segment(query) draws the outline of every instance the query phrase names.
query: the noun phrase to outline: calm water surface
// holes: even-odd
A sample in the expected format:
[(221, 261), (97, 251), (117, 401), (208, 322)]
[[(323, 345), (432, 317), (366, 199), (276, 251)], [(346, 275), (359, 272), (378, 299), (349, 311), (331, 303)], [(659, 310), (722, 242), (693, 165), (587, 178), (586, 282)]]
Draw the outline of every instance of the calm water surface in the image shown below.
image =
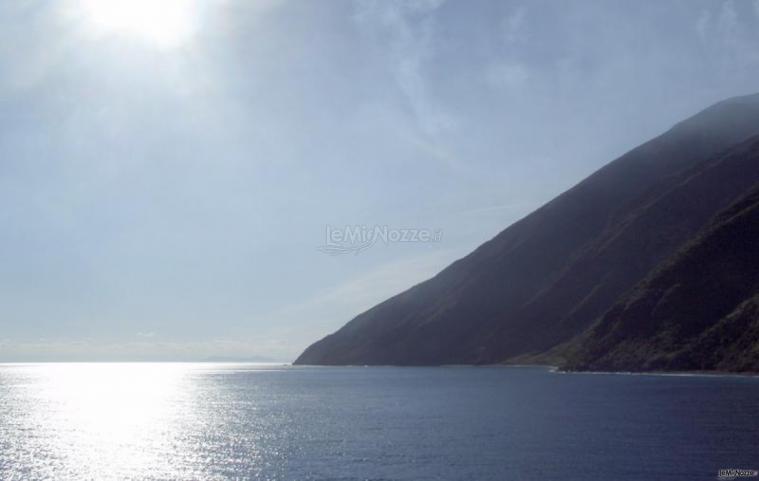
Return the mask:
[(157, 480), (639, 480), (716, 480), (719, 468), (759, 468), (759, 378), (733, 377), (561, 374), (540, 368), (319, 368), (233, 364), (10, 364), (0, 365), (0, 480), (102, 481)]

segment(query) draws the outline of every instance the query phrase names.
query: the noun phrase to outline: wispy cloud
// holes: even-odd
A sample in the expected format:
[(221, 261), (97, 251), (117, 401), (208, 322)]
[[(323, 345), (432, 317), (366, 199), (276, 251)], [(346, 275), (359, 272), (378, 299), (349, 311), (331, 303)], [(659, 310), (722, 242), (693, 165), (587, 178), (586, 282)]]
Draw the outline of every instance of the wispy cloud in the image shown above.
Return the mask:
[(722, 4), (720, 13), (718, 17), (717, 26), (718, 31), (723, 37), (725, 39), (730, 42), (734, 42), (739, 34), (738, 29), (738, 16), (735, 10), (735, 6), (731, 1), (727, 1)]
[(527, 17), (528, 9), (524, 6), (518, 6), (503, 16), (500, 22), (500, 35), (497, 37), (499, 41), (497, 48), (496, 56), (485, 69), (485, 80), (488, 85), (495, 88), (505, 90), (512, 90), (520, 88), (526, 85), (530, 77), (529, 67), (519, 60), (521, 50), (528, 40)]
[(756, 24), (759, 19), (759, 1), (753, 1), (751, 7), (747, 4), (738, 4), (743, 8), (749, 9), (756, 15), (745, 15), (737, 9), (736, 3), (732, 1), (725, 1), (703, 9), (696, 23), (696, 30), (707, 51), (714, 56), (716, 64), (726, 73), (734, 75), (745, 69), (752, 69), (759, 64), (759, 51), (757, 47)]
[(375, 37), (379, 42), (386, 43), (390, 48), (386, 50), (387, 59), (399, 89), (403, 92), (422, 130), (428, 134), (437, 134), (455, 126), (455, 119), (441, 104), (430, 91), (428, 78), (425, 69), (426, 65), (436, 55), (436, 28), (435, 13), (444, 4), (444, 0), (427, 0), (410, 2), (367, 0), (358, 3), (355, 18), (360, 29)]
[(523, 43), (528, 39), (527, 20), (527, 7), (524, 5), (520, 5), (504, 16), (501, 22), (501, 30), (504, 41), (507, 45), (518, 45)]

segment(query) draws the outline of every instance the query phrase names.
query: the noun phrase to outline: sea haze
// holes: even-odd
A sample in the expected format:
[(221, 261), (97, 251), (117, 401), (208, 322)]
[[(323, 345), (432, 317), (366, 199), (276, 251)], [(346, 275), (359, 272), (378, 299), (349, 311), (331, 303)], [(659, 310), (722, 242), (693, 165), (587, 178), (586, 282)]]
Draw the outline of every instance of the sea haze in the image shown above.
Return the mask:
[(590, 480), (716, 479), (719, 469), (757, 468), (756, 441), (759, 437), (759, 378), (736, 376), (681, 376), (557, 373), (545, 368), (513, 367), (455, 367), (431, 368), (353, 367), (330, 368), (251, 364), (52, 363), (48, 364), (0, 364), (0, 480), (110, 481), (193, 480), (517, 480), (521, 479)]

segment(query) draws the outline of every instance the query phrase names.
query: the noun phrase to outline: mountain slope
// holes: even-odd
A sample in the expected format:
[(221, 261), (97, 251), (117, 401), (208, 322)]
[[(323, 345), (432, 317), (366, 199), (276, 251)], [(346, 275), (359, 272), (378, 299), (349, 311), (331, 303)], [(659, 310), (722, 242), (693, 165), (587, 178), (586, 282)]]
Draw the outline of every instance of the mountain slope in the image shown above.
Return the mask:
[[(632, 291), (630, 295), (607, 313), (585, 338), (567, 364), (566, 368), (589, 370), (698, 370), (759, 371), (759, 244), (759, 188), (755, 190), (716, 217), (703, 233)], [(759, 143), (754, 153), (754, 161), (759, 163)]]
[(301, 364), (400, 364), (491, 363), (545, 351), (577, 335), (600, 317), (623, 294), (691, 237), (717, 212), (731, 203), (759, 177), (754, 164), (745, 165), (734, 158), (727, 163), (719, 153), (759, 132), (759, 94), (724, 101), (681, 123), (663, 135), (627, 153), (517, 223), (432, 278), (362, 313), (341, 329), (311, 346), (295, 362)]

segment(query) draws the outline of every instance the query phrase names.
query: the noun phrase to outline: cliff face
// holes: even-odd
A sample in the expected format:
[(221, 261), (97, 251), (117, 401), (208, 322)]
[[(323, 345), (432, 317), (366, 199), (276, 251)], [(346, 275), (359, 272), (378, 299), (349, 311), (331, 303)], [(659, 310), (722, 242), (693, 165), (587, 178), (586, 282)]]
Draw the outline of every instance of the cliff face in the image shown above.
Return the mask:
[[(576, 336), (597, 321), (626, 292), (697, 233), (715, 214), (730, 205), (759, 180), (759, 162), (723, 152), (759, 133), (759, 95), (724, 101), (681, 123), (663, 135), (629, 152), (490, 240), (431, 279), (412, 288), (359, 315), (337, 332), (312, 345), (295, 361), (299, 364), (389, 364), (408, 365), (503, 362), (518, 356), (542, 353)], [(752, 149), (750, 142), (735, 148)]]

